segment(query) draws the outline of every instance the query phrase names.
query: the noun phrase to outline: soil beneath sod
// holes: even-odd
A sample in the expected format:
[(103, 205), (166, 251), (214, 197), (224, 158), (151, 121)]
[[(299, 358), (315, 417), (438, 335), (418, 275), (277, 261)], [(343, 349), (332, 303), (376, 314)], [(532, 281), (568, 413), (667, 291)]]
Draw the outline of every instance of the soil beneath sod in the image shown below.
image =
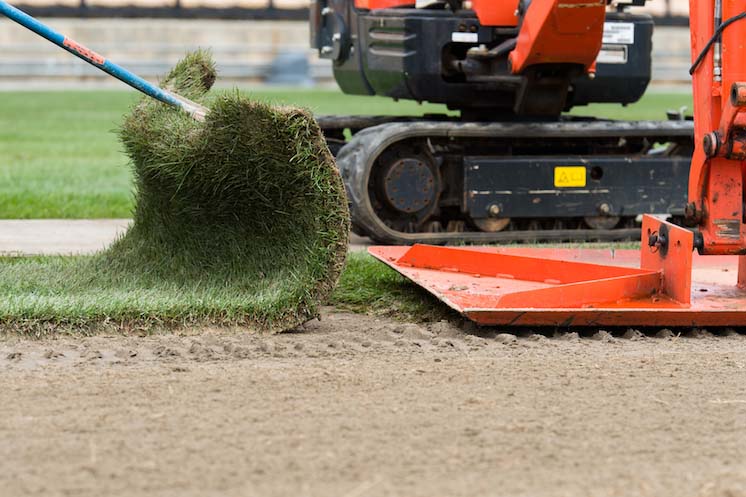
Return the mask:
[(550, 338), (539, 335), (470, 334), (447, 323), (417, 325), (327, 310), (322, 321), (309, 323), (304, 330), (272, 336), (247, 334), (236, 330), (200, 330), (143, 337), (123, 336), (68, 337), (38, 341), (9, 336), (0, 340), (0, 369), (4, 378), (0, 398), (0, 487), (5, 495), (151, 495), (155, 496), (264, 495), (311, 496), (433, 495), (578, 496), (634, 495), (669, 496), (746, 496), (746, 337), (738, 334), (716, 337), (701, 333), (684, 336), (641, 337), (633, 332), (616, 339), (603, 331), (586, 339), (571, 333)]

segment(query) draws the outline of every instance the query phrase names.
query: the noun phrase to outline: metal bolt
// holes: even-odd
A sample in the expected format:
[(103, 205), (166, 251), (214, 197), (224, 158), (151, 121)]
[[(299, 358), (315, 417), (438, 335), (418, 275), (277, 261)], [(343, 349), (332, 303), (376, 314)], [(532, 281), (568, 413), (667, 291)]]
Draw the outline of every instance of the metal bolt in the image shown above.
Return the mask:
[(610, 213), (611, 212), (611, 208), (609, 204), (607, 203), (602, 203), (599, 207), (598, 209), (600, 213), (605, 215)]
[(685, 217), (690, 219), (694, 219), (696, 216), (696, 205), (692, 202), (693, 203), (688, 203), (685, 207)]
[(668, 242), (667, 238), (666, 238), (665, 234), (661, 233), (651, 233), (648, 238), (648, 246), (651, 247), (665, 248), (667, 246)]
[(500, 207), (496, 204), (491, 204), (488, 208), (488, 212), (490, 216), (495, 217), (499, 216), (501, 212), (501, 211)]
[(703, 137), (703, 146), (705, 153), (707, 157), (713, 157), (718, 154), (721, 143), (719, 134), (716, 132), (712, 132), (707, 134)]

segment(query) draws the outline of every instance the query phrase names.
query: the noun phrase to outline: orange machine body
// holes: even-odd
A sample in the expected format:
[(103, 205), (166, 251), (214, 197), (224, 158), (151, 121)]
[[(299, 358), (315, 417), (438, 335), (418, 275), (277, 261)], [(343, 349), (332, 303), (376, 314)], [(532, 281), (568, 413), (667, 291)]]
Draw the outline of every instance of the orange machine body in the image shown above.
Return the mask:
[(519, 0), (505, 0), (501, 1), (487, 0), (472, 0), (472, 6), (481, 24), (485, 26), (496, 26), (505, 27), (516, 26), (518, 23), (518, 18), (516, 14), (518, 8)]
[(509, 56), (512, 73), (517, 74), (524, 72), (526, 68), (533, 65), (558, 63), (569, 64), (578, 64), (586, 72), (592, 69), (601, 47), (606, 9), (606, 0), (552, 0), (532, 3), (523, 17), (516, 47)]
[(398, 7), (413, 6), (415, 2), (412, 0), (355, 0), (355, 7), (359, 9), (376, 10), (381, 9)]
[[(505, 27), (516, 26), (518, 23), (518, 17), (516, 16), (519, 0), (506, 0), (502, 1), (488, 0), (472, 0), (472, 7), (478, 18), (481, 25), (488, 26), (496, 26)], [(414, 0), (355, 0), (355, 7), (359, 9), (375, 10), (399, 7), (411, 7), (415, 5)]]

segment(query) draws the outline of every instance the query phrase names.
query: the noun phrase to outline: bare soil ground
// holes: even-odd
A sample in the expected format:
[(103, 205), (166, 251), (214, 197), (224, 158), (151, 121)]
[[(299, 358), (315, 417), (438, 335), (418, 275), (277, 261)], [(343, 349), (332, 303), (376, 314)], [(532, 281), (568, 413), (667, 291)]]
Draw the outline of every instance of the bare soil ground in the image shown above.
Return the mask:
[(418, 325), (327, 310), (322, 321), (309, 323), (304, 330), (272, 336), (254, 335), (241, 330), (200, 330), (144, 336), (66, 337), (36, 340), (7, 335), (0, 340), (0, 369), (4, 385), (0, 391), (0, 491), (3, 495), (152, 496), (260, 495), (265, 496), (491, 495), (504, 496), (746, 496), (746, 337), (735, 333), (714, 337), (706, 333), (611, 336), (604, 331), (583, 339), (572, 333), (550, 337), (528, 333), (515, 337), (495, 332), (466, 331), (446, 322)]

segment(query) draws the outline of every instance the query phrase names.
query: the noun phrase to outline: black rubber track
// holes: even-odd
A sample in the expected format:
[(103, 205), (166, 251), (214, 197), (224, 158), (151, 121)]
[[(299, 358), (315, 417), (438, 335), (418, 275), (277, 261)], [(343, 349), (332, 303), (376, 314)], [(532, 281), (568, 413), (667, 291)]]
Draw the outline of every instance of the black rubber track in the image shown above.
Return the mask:
[[(443, 138), (454, 140), (469, 138), (549, 138), (564, 138), (588, 140), (590, 138), (648, 138), (652, 141), (666, 141), (693, 137), (693, 124), (689, 121), (607, 121), (586, 119), (544, 123), (469, 123), (442, 121), (426, 121), (414, 122), (409, 118), (359, 117), (321, 118), (322, 127), (351, 124), (363, 127), (368, 123), (383, 122), (357, 132), (348, 143), (341, 148), (337, 156), (337, 163), (343, 178), (349, 199), (353, 226), (356, 232), (367, 235), (377, 242), (387, 244), (402, 244), (425, 243), (436, 244), (459, 243), (496, 243), (528, 241), (613, 241), (639, 239), (640, 228), (627, 228), (604, 230), (586, 229), (532, 230), (513, 230), (494, 233), (484, 232), (471, 232), (407, 233), (394, 230), (384, 224), (374, 211), (368, 195), (368, 183), (374, 163), (383, 151), (400, 141), (415, 138)], [(397, 122), (384, 122), (396, 118)]]

